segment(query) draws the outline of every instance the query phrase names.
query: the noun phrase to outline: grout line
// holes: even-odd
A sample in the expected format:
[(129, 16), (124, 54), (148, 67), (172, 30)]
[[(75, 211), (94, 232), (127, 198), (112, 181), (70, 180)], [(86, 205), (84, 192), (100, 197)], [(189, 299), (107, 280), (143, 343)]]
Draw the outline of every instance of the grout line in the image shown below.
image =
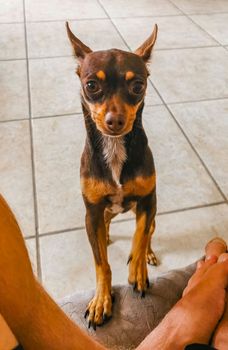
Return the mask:
[(153, 52), (166, 51), (181, 50), (196, 49), (213, 48), (217, 48), (223, 46), (220, 44), (213, 44), (215, 45), (210, 45), (194, 46), (178, 47), (164, 48), (160, 48), (156, 49), (155, 48)]
[(29, 57), (29, 60), (38, 60), (47, 59), (51, 59), (66, 58), (74, 58), (74, 55), (72, 54), (68, 54), (64, 55), (50, 56), (31, 57), (33, 56)]
[[(101, 4), (99, 0), (98, 1), (99, 5), (101, 6), (105, 13), (106, 13), (107, 17), (87, 18), (75, 18), (71, 19), (69, 18), (60, 19), (46, 20), (37, 20), (27, 21), (27, 23), (39, 23), (58, 22), (63, 22), (67, 21), (71, 22), (75, 21), (79, 22), (88, 21), (98, 21), (110, 20), (110, 18), (115, 19), (122, 19), (120, 20), (135, 18), (144, 18), (167, 17), (174, 17), (183, 16), (183, 14), (157, 15), (141, 15), (129, 16), (122, 16), (124, 17), (116, 16), (110, 16), (104, 7), (103, 4)], [(14, 24), (12, 23), (7, 23), (10, 24)]]
[[(189, 211), (200, 209), (227, 204), (228, 204), (228, 202), (226, 201), (218, 201), (220, 202), (216, 202), (207, 204), (193, 206), (180, 209), (176, 209), (168, 211), (160, 212), (158, 212), (156, 216), (161, 216)], [(53, 235), (65, 233), (82, 230), (85, 230), (85, 226), (77, 226), (79, 227), (74, 227), (72, 228), (54, 231), (47, 232), (39, 234), (39, 237), (53, 236)], [(124, 222), (128, 222), (135, 221), (135, 218), (128, 218), (124, 219), (120, 219), (112, 222), (111, 224), (113, 225), (118, 224)], [(32, 237), (27, 237), (26, 239), (34, 238), (34, 236), (30, 236)]]
[(31, 235), (29, 236), (22, 237), (26, 240), (25, 241), (32, 239), (35, 239), (36, 237), (36, 235)]
[[(53, 115), (39, 116), (32, 117), (32, 120), (41, 119), (52, 118), (56, 118), (70, 116), (81, 116), (82, 114), (82, 112), (76, 112), (74, 113), (69, 113)], [(18, 119), (14, 119), (4, 120), (0, 120), (0, 123), (14, 122), (19, 121), (27, 121), (30, 119), (26, 118), (22, 118)]]
[(24, 60), (25, 62), (26, 58), (27, 57), (23, 57), (19, 58), (10, 58), (6, 59), (8, 58), (4, 59), (0, 59), (0, 62), (4, 61), (2, 62), (7, 61), (5, 62), (10, 61), (23, 61)]
[(207, 204), (202, 205), (198, 205), (185, 208), (175, 210), (167, 211), (162, 212), (157, 214), (157, 216), (160, 216), (172, 214), (184, 212), (194, 210), (206, 208), (210, 207), (217, 206), (225, 204), (228, 204), (227, 200), (223, 200), (225, 201), (221, 201)]
[[(228, 14), (228, 11), (215, 12), (211, 12), (197, 13), (192, 13), (188, 14), (183, 11), (174, 4), (171, 2), (181, 13), (179, 14), (171, 14), (161, 15), (163, 14), (157, 15), (141, 15), (125, 16), (119, 17), (121, 16), (110, 16), (108, 15), (109, 18), (105, 17), (89, 18), (75, 18), (71, 19), (67, 18), (63, 19), (57, 19), (49, 20), (45, 19), (41, 20), (27, 20), (26, 22), (27, 24), (34, 23), (39, 23), (60, 22), (65, 22), (66, 20), (71, 21), (81, 21), (79, 22), (87, 21), (106, 20), (111, 18), (114, 19), (123, 19), (145, 18), (174, 17), (188, 16), (205, 15), (211, 15)], [(24, 22), (18, 21), (16, 22), (0, 22), (0, 25), (9, 24), (13, 24), (11, 25), (18, 24), (24, 24)]]
[[(159, 48), (154, 50), (154, 52), (166, 51), (181, 50), (196, 49), (211, 48), (215, 48), (222, 47), (226, 49), (227, 49), (227, 45), (217, 44), (213, 44), (215, 45), (209, 45), (193, 46), (181, 47)], [(73, 59), (74, 55), (66, 54), (68, 55), (47, 56), (33, 57), (28, 57), (29, 60), (42, 60), (49, 59), (68, 58), (72, 57)], [(0, 63), (1, 62), (21, 61), (26, 60), (26, 57), (22, 58), (12, 58), (0, 59)], [(128, 49), (132, 51), (129, 46), (124, 39), (119, 31), (115, 26), (114, 24), (115, 29), (121, 37)], [(114, 22), (110, 23), (113, 24), (113, 23)]]
[(40, 233), (39, 236), (40, 237), (52, 236), (53, 235), (65, 233), (70, 232), (82, 230), (86, 229), (85, 228), (85, 226), (79, 226), (77, 227), (71, 227), (73, 228), (59, 230), (46, 232), (44, 233)]
[(97, 21), (107, 20), (107, 17), (103, 17), (85, 18), (69, 18), (65, 17), (67, 18), (62, 18), (47, 20), (48, 19), (34, 20), (30, 20), (26, 21), (27, 24), (38, 23), (47, 23), (64, 22), (68, 21), (70, 22), (75, 21), (79, 22), (88, 21)]
[(177, 17), (191, 15), (209, 15), (224, 14), (228, 14), (228, 11), (222, 12), (217, 12), (209, 13), (211, 12), (199, 13), (195, 13), (187, 14), (179, 8), (174, 4), (172, 2), (172, 0), (169, 0), (172, 4), (173, 5), (181, 12), (180, 14), (170, 14), (160, 15), (162, 14), (156, 15), (145, 15), (137, 16), (139, 15), (127, 16), (122, 16), (124, 17), (116, 16), (109, 16), (114, 19), (118, 19), (139, 18), (148, 18), (153, 17), (151, 18), (160, 17)]
[(206, 102), (215, 101), (226, 100), (228, 99), (228, 95), (225, 97), (221, 97), (213, 98), (205, 99), (191, 100), (187, 100), (176, 102), (168, 102), (167, 105), (185, 104), (192, 103)]
[(56, 118), (70, 116), (81, 116), (82, 114), (82, 112), (75, 112), (73, 113), (65, 113), (61, 114), (49, 115), (39, 116), (35, 116), (34, 115), (33, 120), (39, 119), (52, 118)]
[(38, 279), (42, 282), (41, 260), (40, 259), (40, 246), (39, 241), (38, 224), (39, 226), (38, 220), (38, 216), (37, 195), (36, 185), (35, 168), (34, 152), (33, 145), (33, 137), (32, 116), (32, 111), (31, 100), (30, 87), (29, 66), (28, 51), (27, 32), (26, 21), (25, 4), (25, 0), (23, 0), (23, 4), (24, 26), (25, 44), (26, 56), (27, 78), (28, 97), (29, 117), (30, 140), (31, 154), (32, 177), (33, 189), (34, 210), (35, 224), (35, 231), (36, 247), (37, 269)]
[(9, 123), (14, 122), (27, 121), (30, 119), (26, 118), (23, 118), (19, 119), (14, 119), (4, 120), (0, 120), (0, 124)]

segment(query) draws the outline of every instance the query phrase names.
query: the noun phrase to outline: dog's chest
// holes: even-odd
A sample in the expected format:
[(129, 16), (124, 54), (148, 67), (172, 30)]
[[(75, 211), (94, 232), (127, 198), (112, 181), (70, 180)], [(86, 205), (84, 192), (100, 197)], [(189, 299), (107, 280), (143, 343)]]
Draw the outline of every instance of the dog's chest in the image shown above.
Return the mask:
[(121, 185), (119, 185), (116, 190), (116, 193), (113, 195), (109, 196), (110, 205), (108, 206), (108, 210), (114, 214), (122, 213), (124, 211), (123, 202), (124, 197), (123, 194), (123, 190)]
[(124, 144), (124, 140), (122, 137), (116, 138), (105, 136), (103, 139), (103, 153), (105, 161), (107, 165), (111, 171), (113, 179), (116, 183), (118, 185), (120, 185), (119, 181), (123, 165), (127, 157), (126, 153), (126, 149)]
[(117, 214), (123, 212), (124, 210), (123, 206), (122, 206), (124, 194), (123, 196), (123, 190), (122, 186), (119, 181), (120, 181), (120, 177), (123, 165), (127, 157), (126, 155), (126, 151), (123, 138), (104, 137), (103, 142), (103, 153), (105, 161), (108, 167), (111, 171), (113, 180), (116, 184), (116, 190), (114, 195), (109, 196), (110, 204), (108, 208), (113, 214)]

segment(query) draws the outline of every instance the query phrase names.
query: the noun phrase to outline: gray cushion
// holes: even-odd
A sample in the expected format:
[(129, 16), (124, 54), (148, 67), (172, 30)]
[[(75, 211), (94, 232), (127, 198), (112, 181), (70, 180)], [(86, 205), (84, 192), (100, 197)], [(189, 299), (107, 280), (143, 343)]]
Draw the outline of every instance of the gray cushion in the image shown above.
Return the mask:
[(98, 341), (110, 349), (120, 350), (127, 349), (133, 349), (155, 328), (165, 315), (179, 299), (189, 279), (195, 270), (196, 264), (194, 263), (186, 268), (170, 271), (158, 277), (151, 281), (151, 287), (147, 292), (145, 298), (141, 299), (137, 293), (133, 292), (132, 287), (128, 286), (117, 286), (113, 288), (115, 296), (115, 301), (113, 309), (113, 317), (108, 323), (101, 327), (98, 327), (96, 331), (87, 328), (87, 323), (83, 316), (88, 303), (94, 295), (94, 290), (86, 291), (82, 293), (77, 293), (71, 296), (66, 297), (59, 303), (64, 311), (83, 329)]

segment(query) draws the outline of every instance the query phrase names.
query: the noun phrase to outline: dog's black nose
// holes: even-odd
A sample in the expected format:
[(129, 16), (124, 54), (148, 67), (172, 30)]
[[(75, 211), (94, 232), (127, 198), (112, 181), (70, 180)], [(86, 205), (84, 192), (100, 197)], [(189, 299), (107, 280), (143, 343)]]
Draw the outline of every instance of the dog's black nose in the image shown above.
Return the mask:
[(105, 121), (106, 125), (108, 129), (109, 130), (113, 132), (120, 132), (122, 128), (123, 128), (125, 123), (125, 119), (123, 115), (119, 114), (111, 113), (113, 112), (109, 112), (106, 114)]

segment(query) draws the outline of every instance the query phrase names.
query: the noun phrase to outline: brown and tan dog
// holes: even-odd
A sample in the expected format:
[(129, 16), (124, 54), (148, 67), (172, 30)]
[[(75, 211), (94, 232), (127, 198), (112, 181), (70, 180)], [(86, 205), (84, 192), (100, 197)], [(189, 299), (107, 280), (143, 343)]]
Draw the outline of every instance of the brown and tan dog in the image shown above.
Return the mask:
[(143, 298), (149, 285), (147, 266), (147, 262), (156, 266), (156, 258), (151, 248), (150, 242), (155, 226), (156, 202), (156, 180), (154, 162), (142, 124), (142, 114), (149, 73), (146, 64), (150, 57), (157, 35), (157, 25), (155, 25), (153, 32), (149, 38), (133, 53), (115, 49), (94, 52), (73, 35), (67, 22), (67, 32), (79, 64), (77, 70), (81, 83), (81, 99), (87, 135), (84, 151), (82, 155), (80, 172), (82, 193), (86, 209), (86, 228), (89, 240), (94, 254), (97, 284), (95, 296), (88, 305), (85, 316), (94, 329), (110, 317), (112, 312), (111, 272), (107, 257), (107, 244), (109, 240), (109, 227), (111, 219), (118, 214), (133, 209), (136, 215), (136, 229), (133, 239), (131, 252), (128, 260), (129, 266), (129, 283), (134, 284), (134, 290), (138, 290)]

